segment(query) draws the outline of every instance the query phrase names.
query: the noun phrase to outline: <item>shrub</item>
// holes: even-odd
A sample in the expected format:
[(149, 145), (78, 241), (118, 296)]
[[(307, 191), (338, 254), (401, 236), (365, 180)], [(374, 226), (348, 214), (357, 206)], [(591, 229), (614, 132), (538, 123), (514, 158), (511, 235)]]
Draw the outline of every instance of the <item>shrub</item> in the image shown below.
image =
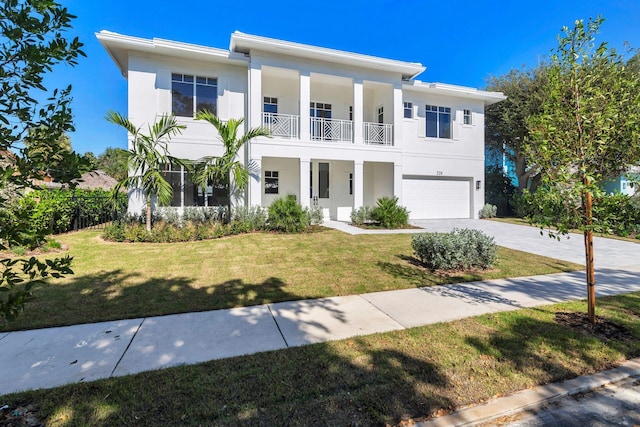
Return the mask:
[(377, 200), (376, 207), (372, 210), (371, 215), (372, 219), (380, 223), (384, 228), (400, 228), (408, 226), (408, 215), (409, 213), (406, 208), (398, 205), (398, 198), (396, 197), (390, 198), (384, 197)]
[(324, 217), (322, 209), (318, 206), (313, 206), (305, 210), (308, 217), (308, 223), (313, 226), (318, 226), (322, 224), (324, 220)]
[(268, 213), (268, 220), (269, 226), (272, 230), (283, 231), (289, 233), (295, 233), (300, 232), (308, 227), (308, 216), (302, 208), (297, 202), (295, 196), (291, 195), (287, 195), (286, 197), (277, 199), (269, 206)]
[(125, 225), (124, 221), (115, 221), (106, 226), (102, 233), (102, 237), (106, 240), (121, 242), (125, 241)]
[(253, 206), (249, 207), (241, 206), (233, 208), (232, 219), (232, 228), (238, 232), (249, 232), (263, 230), (267, 228), (268, 212), (266, 208), (259, 206)]
[(495, 218), (497, 215), (497, 207), (493, 205), (486, 203), (483, 207), (479, 212), (479, 216), (481, 219), (490, 218)]
[(367, 223), (372, 221), (371, 212), (371, 208), (367, 206), (363, 206), (351, 211), (351, 220), (354, 225), (361, 226)]
[(633, 197), (617, 192), (616, 193), (601, 196), (594, 199), (593, 208), (593, 217), (597, 232), (608, 233), (624, 237), (640, 232), (640, 209), (635, 203)]
[(428, 267), (435, 270), (441, 269), (446, 270), (479, 268), (484, 269), (490, 268), (495, 261), (497, 248), (493, 238), (478, 230), (464, 229), (455, 229), (450, 233), (423, 233), (414, 235), (412, 241), (412, 247), (416, 256)]

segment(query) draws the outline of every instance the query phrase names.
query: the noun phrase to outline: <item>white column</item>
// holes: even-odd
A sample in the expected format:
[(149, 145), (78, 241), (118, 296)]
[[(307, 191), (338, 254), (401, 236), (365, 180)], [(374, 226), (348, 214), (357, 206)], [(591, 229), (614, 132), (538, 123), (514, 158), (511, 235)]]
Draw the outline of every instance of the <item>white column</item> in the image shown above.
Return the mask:
[(249, 66), (249, 94), (248, 98), (249, 108), (248, 106), (249, 117), (247, 121), (249, 125), (249, 128), (254, 128), (262, 125), (262, 87), (261, 69), (260, 65), (251, 63)]
[(261, 157), (256, 159), (251, 159), (250, 164), (251, 169), (250, 173), (249, 184), (249, 201), (248, 205), (251, 206), (262, 205), (261, 195), (262, 197), (262, 185), (263, 185), (261, 177), (262, 176)]
[(354, 80), (353, 87), (353, 132), (354, 144), (363, 144), (363, 108), (364, 110), (363, 101), (363, 82), (360, 80)]
[(402, 142), (403, 116), (404, 116), (403, 99), (402, 89), (401, 85), (394, 85), (393, 92), (393, 146), (401, 146)]
[(398, 199), (398, 205), (403, 206), (402, 182), (403, 174), (403, 169), (401, 164), (394, 163), (394, 168), (393, 175), (394, 181), (393, 186), (394, 190), (394, 194)]
[(300, 158), (300, 175), (299, 179), (300, 195), (299, 202), (302, 207), (310, 207), (310, 199), (309, 195), (310, 181), (310, 159), (306, 158)]
[(364, 202), (364, 185), (363, 178), (364, 180), (363, 165), (363, 161), (354, 161), (353, 187), (354, 199), (354, 204), (353, 208), (357, 209), (363, 206)]
[(311, 92), (310, 83), (310, 76), (309, 72), (301, 71), (299, 79), (300, 87), (300, 106), (299, 110), (300, 118), (300, 139), (304, 141), (310, 140), (310, 90)]

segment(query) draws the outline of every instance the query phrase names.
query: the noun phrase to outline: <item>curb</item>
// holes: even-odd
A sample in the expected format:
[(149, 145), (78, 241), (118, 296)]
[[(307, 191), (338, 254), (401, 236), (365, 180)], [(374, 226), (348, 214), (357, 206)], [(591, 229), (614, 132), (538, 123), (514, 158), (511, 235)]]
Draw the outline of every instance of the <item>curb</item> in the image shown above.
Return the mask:
[(471, 407), (464, 407), (451, 414), (415, 424), (416, 427), (473, 426), (499, 417), (508, 416), (526, 410), (535, 409), (550, 401), (592, 390), (608, 384), (620, 381), (629, 377), (640, 375), (640, 357), (626, 361), (618, 367), (600, 372), (592, 375), (582, 376), (562, 382), (549, 384), (517, 392), (511, 395), (491, 400), (484, 404)]

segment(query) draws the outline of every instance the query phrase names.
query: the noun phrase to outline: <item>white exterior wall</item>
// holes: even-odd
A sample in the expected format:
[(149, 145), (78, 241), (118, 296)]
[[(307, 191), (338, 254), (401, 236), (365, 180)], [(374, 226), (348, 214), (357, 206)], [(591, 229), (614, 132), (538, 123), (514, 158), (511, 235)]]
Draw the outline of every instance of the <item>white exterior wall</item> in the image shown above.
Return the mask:
[(283, 198), (290, 194), (295, 195), (299, 203), (301, 199), (299, 182), (300, 176), (300, 168), (298, 159), (275, 158), (271, 157), (267, 158), (262, 158), (262, 167), (261, 176), (263, 184), (264, 182), (265, 171), (278, 171), (279, 179), (279, 190), (278, 194), (265, 194), (264, 189), (264, 183), (261, 187), (261, 205), (267, 207), (275, 200), (279, 198)]
[[(415, 89), (403, 82), (399, 73), (267, 52), (251, 51), (245, 65), (219, 58), (209, 61), (187, 59), (183, 57), (131, 52), (128, 57), (129, 103), (129, 118), (137, 126), (153, 122), (158, 115), (171, 112), (171, 73), (218, 78), (218, 116), (223, 119), (246, 117), (249, 126), (262, 125), (263, 97), (278, 98), (278, 114), (299, 115), (300, 139), (257, 138), (241, 154), (241, 158), (256, 165), (244, 203), (268, 205), (277, 197), (294, 194), (303, 205), (310, 205), (303, 173), (308, 170), (310, 162), (321, 160), (331, 162), (331, 216), (336, 218), (341, 207), (343, 215), (348, 207), (373, 206), (379, 197), (396, 195), (403, 202), (403, 179), (428, 178), (467, 180), (471, 183), (471, 216), (476, 217), (484, 202), (484, 100), (451, 90), (451, 95), (435, 94), (422, 86)], [(173, 138), (168, 148), (173, 156), (190, 159), (220, 155), (222, 147), (211, 124), (181, 117), (177, 120), (188, 127), (182, 134)], [(332, 119), (349, 120), (349, 107), (353, 106), (353, 141), (311, 141), (309, 137), (309, 101), (332, 104)], [(452, 139), (425, 138), (425, 104), (450, 107), (452, 111)], [(362, 141), (362, 122), (378, 123), (377, 107), (384, 106), (384, 123), (393, 125), (393, 146), (367, 145)], [(278, 195), (264, 195), (264, 170), (278, 170), (280, 190)], [(408, 120), (403, 117), (403, 102), (413, 102), (414, 117)], [(463, 109), (469, 109), (473, 111), (472, 125), (463, 125)], [(130, 200), (137, 212), (143, 208), (142, 200), (132, 195)], [(353, 194), (349, 194), (349, 174), (353, 174)], [(480, 181), (480, 188), (476, 190), (476, 181)]]

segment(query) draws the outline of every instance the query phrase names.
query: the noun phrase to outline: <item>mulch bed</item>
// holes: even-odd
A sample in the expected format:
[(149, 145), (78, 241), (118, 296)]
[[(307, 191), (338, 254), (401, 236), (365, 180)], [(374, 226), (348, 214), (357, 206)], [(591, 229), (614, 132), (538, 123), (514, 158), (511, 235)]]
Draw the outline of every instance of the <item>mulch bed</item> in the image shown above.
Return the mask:
[(571, 312), (557, 312), (555, 316), (555, 321), (561, 325), (570, 327), (576, 330), (596, 337), (604, 341), (613, 340), (627, 340), (632, 338), (631, 332), (624, 326), (606, 319), (600, 316), (596, 316), (595, 323), (591, 323), (588, 318), (587, 313)]

